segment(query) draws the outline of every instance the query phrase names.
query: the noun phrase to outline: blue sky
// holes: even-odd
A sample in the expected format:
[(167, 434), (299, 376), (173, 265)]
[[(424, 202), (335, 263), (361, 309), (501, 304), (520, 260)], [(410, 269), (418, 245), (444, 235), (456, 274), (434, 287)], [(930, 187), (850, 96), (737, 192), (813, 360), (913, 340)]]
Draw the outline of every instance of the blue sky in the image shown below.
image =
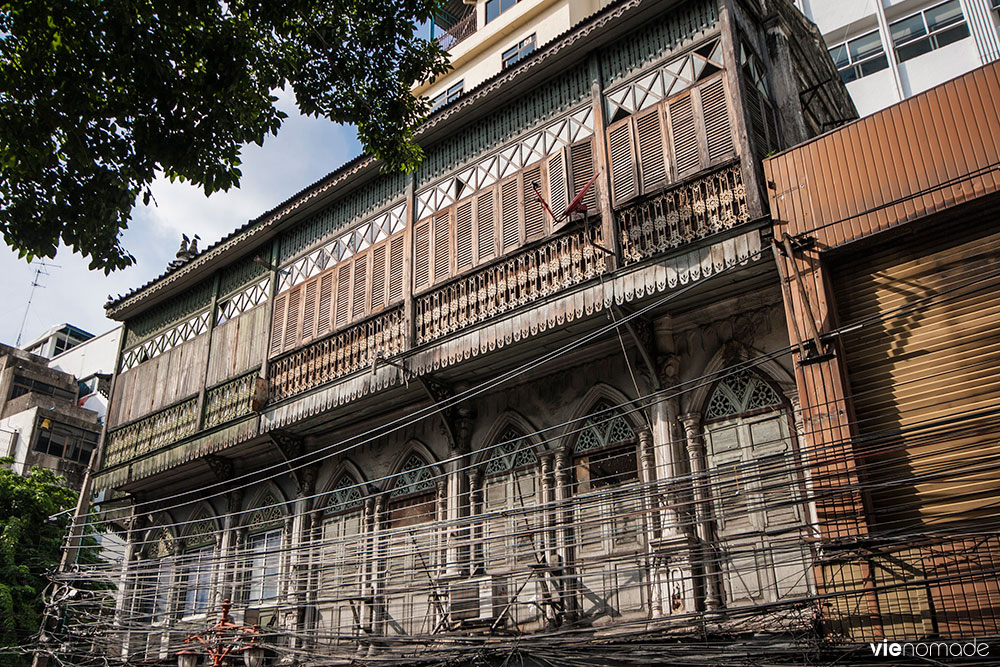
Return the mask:
[[(87, 271), (87, 261), (63, 247), (50, 262), (61, 268), (47, 268), (34, 295), (23, 327), (22, 345), (46, 331), (51, 325), (67, 322), (99, 335), (117, 324), (105, 318), (103, 307), (108, 295), (122, 294), (160, 274), (175, 254), (183, 233), (202, 236), (199, 248), (203, 248), (344, 164), (362, 152), (353, 127), (340, 126), (324, 119), (299, 116), (290, 93), (279, 92), (279, 106), (290, 115), (277, 136), (268, 138), (262, 148), (252, 144), (243, 150), (242, 187), (206, 198), (202, 191), (185, 184), (157, 181), (152, 188), (157, 204), (137, 205), (123, 243), (138, 261), (134, 266), (106, 277), (102, 271)], [(6, 246), (0, 244), (0, 273), (3, 277), (2, 295), (7, 315), (0, 323), (0, 342), (14, 345), (24, 315), (35, 270)]]

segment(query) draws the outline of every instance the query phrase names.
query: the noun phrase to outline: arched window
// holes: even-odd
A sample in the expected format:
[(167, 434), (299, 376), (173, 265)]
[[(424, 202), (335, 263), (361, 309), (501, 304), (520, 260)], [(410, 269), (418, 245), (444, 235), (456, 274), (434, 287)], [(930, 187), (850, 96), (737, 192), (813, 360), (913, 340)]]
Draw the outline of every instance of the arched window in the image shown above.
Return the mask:
[(720, 379), (711, 393), (704, 412), (707, 464), (712, 492), (712, 506), (721, 561), (725, 601), (728, 606), (763, 603), (808, 593), (809, 571), (807, 554), (803, 550), (801, 532), (806, 520), (803, 491), (788, 407), (774, 386), (754, 369), (743, 369)]
[(488, 452), (482, 465), (483, 475), (483, 509), (481, 566), (488, 572), (501, 572), (537, 560), (540, 523), (538, 513), (533, 509), (537, 504), (538, 492), (536, 478), (537, 457), (531, 442), (517, 429), (511, 426), (502, 431), (496, 442)]
[(358, 634), (359, 628), (356, 620), (363, 611), (360, 606), (361, 588), (361, 569), (364, 553), (362, 537), (362, 523), (363, 491), (357, 480), (347, 471), (340, 473), (330, 492), (325, 498), (324, 516), (317, 568), (318, 586), (317, 605), (319, 609), (321, 636), (328, 637), (331, 644), (338, 644), (350, 640)]
[(281, 554), (284, 518), (283, 502), (272, 489), (268, 489), (255, 503), (256, 509), (249, 514), (246, 523), (246, 535), (242, 551), (241, 567), (242, 571), (239, 599), (248, 606), (257, 607), (275, 605), (278, 599), (281, 575)]
[(181, 574), (180, 581), (181, 586), (180, 601), (182, 617), (208, 613), (211, 602), (211, 592), (213, 568), (215, 557), (217, 530), (215, 521), (211, 513), (206, 509), (199, 513), (198, 518), (187, 528), (183, 546), (183, 554), (178, 557), (178, 568)]
[(435, 494), (436, 484), (435, 475), (426, 461), (415, 453), (410, 455), (404, 463), (394, 481), (389, 504), (389, 519), (390, 527), (402, 527), (434, 520)]
[(138, 623), (149, 626), (150, 630), (140, 640), (137, 650), (144, 653), (148, 659), (157, 659), (164, 655), (167, 633), (163, 630), (170, 624), (170, 619), (176, 569), (175, 538), (167, 527), (156, 527), (146, 532), (145, 539), (135, 570), (135, 598)]

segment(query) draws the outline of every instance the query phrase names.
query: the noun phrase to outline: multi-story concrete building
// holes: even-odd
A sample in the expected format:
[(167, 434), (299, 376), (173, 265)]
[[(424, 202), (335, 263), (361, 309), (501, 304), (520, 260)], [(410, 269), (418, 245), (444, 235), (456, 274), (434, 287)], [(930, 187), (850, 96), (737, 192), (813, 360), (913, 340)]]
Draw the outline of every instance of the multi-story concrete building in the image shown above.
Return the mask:
[(884, 108), (994, 60), (1000, 57), (1000, 0), (796, 0), (796, 4), (820, 29), (841, 75), (862, 116)]
[(52, 358), (92, 338), (92, 334), (72, 325), (64, 323), (54, 326), (34, 340), (21, 347), (24, 351), (46, 358)]

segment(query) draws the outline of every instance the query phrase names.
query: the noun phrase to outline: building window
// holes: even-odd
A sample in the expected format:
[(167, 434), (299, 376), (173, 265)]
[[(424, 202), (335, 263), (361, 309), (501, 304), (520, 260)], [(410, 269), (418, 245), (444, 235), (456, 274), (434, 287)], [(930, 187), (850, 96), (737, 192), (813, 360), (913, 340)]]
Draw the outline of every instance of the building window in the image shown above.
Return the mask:
[(211, 545), (188, 551), (183, 557), (184, 584), (183, 615), (188, 616), (207, 612), (209, 607), (212, 567), (212, 561), (214, 553), (214, 546)]
[(47, 429), (44, 419), (38, 428), (38, 435), (34, 449), (38, 452), (82, 463), (89, 462), (91, 455), (97, 444), (98, 434), (66, 425), (49, 422)]
[(829, 51), (841, 75), (843, 82), (847, 83), (888, 68), (888, 63), (878, 31), (874, 31), (867, 34), (833, 47)]
[(495, 19), (501, 14), (516, 5), (519, 0), (487, 0), (486, 5), (486, 17), (485, 22), (488, 23)]
[(951, 0), (922, 11), (890, 24), (890, 31), (898, 60), (902, 62), (968, 37), (970, 33), (960, 6), (959, 0)]
[(282, 529), (276, 529), (265, 532), (249, 535), (247, 542), (245, 563), (247, 580), (246, 593), (246, 602), (252, 605), (258, 605), (276, 601), (278, 596), (280, 573), (280, 554)]
[(40, 381), (15, 375), (11, 394), (11, 398), (15, 398), (22, 395), (29, 393), (51, 396), (57, 399), (75, 401), (77, 397), (74, 392)]
[(536, 34), (532, 34), (519, 42), (517, 45), (512, 47), (503, 53), (502, 58), (502, 68), (505, 69), (510, 67), (522, 60), (532, 53), (535, 49), (536, 45)]
[(462, 80), (447, 89), (432, 99), (432, 106), (431, 111), (432, 113), (441, 107), (458, 99), (464, 91), (464, 80)]

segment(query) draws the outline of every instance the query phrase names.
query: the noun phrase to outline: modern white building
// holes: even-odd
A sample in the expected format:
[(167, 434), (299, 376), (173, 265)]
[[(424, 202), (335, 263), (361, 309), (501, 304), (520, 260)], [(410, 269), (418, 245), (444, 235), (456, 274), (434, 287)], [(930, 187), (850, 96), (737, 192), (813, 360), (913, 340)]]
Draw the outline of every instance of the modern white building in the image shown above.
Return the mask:
[(71, 348), (51, 358), (48, 365), (52, 369), (75, 376), (79, 386), (79, 406), (96, 412), (102, 422), (107, 409), (110, 380), (115, 370), (115, 364), (121, 341), (122, 327), (118, 326)]
[(70, 324), (65, 323), (55, 325), (38, 337), (19, 348), (33, 354), (50, 359), (92, 338), (92, 334)]
[(860, 114), (864, 116), (889, 106), (1000, 57), (1000, 0), (796, 0), (796, 4), (820, 29)]

